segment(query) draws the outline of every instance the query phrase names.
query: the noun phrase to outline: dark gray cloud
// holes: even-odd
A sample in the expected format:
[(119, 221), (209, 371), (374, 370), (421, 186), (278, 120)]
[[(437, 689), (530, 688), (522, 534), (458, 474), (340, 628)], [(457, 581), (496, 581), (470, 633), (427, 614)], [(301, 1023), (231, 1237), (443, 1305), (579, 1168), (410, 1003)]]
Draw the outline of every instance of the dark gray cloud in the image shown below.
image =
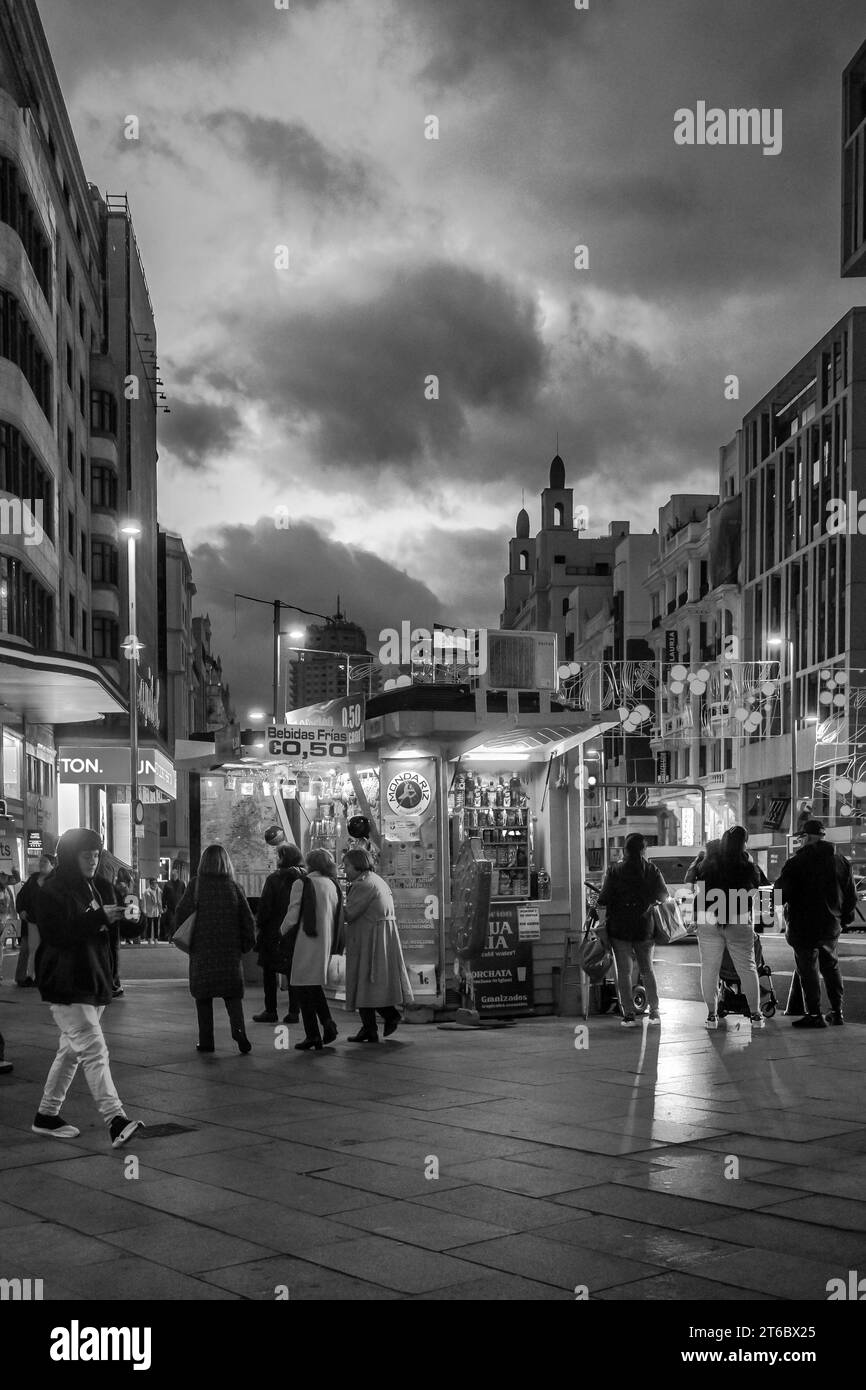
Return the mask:
[[(211, 614), (216, 644), (239, 716), (264, 700), (268, 708), (272, 677), (272, 620), (267, 608), (232, 598), (235, 590), (270, 600), (279, 598), (325, 614), (335, 611), (338, 593), (344, 613), (366, 630), (369, 650), (377, 652), (379, 631), (407, 619), (425, 627), (448, 616), (433, 588), (410, 576), (403, 570), (400, 541), (396, 536), (393, 556), (380, 556), (363, 549), (334, 541), (324, 530), (307, 520), (293, 521), (289, 529), (276, 529), (272, 517), (263, 517), (253, 526), (220, 526), (213, 539), (192, 549), (191, 560), (197, 589), (196, 610)], [(291, 627), (294, 615), (286, 613), (284, 627)]]
[(356, 204), (375, 203), (378, 199), (375, 176), (369, 162), (356, 155), (345, 157), (326, 147), (302, 122), (268, 118), (235, 109), (223, 109), (208, 114), (202, 121), (204, 128), (232, 145), (240, 157), (250, 164), (255, 172), (273, 181), (281, 188), (302, 193), (316, 201), (329, 200)]
[(237, 441), (242, 425), (238, 412), (232, 404), (173, 399), (169, 414), (161, 426), (160, 443), (185, 467), (194, 471), (205, 470), (218, 457), (228, 452)]
[[(322, 464), (372, 470), (385, 463), (408, 468), (438, 451), (453, 452), (465, 435), (469, 410), (488, 410), (509, 416), (531, 407), (543, 378), (545, 359), (534, 303), (497, 277), (482, 274), (466, 266), (440, 262), (391, 270), (379, 284), (372, 280), (368, 299), (328, 300), (313, 310), (298, 310), (289, 299), (269, 309), (235, 311), (227, 319), (235, 354), (244, 354), (246, 385), (278, 419), (316, 428), (316, 450)], [(433, 374), (439, 377), (439, 400), (425, 399), (425, 379)]]

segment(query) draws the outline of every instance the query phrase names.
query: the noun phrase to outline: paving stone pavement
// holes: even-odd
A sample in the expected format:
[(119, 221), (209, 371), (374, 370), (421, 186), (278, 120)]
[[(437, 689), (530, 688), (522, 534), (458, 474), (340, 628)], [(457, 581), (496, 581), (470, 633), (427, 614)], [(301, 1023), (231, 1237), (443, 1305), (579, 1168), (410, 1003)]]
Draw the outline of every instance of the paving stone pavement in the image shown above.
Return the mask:
[(129, 1112), (148, 1126), (127, 1150), (113, 1152), (79, 1074), (63, 1113), (83, 1131), (73, 1143), (40, 1138), (29, 1131), (57, 1039), (48, 1010), (29, 990), (0, 992), (0, 1025), (15, 1072), (0, 1078), (0, 1278), (42, 1278), (46, 1300), (273, 1300), (282, 1289), (294, 1300), (573, 1300), (579, 1290), (596, 1300), (825, 1301), (827, 1281), (866, 1266), (866, 1025), (801, 1034), (779, 1015), (753, 1037), (747, 1025), (706, 1033), (700, 1004), (665, 1000), (661, 1027), (623, 1030), (615, 1017), (590, 1019), (585, 1039), (574, 1035), (580, 1019), (521, 1020), (513, 1029), (465, 1032), (406, 1025), (379, 1047), (345, 1045), (355, 1017), (338, 1016), (341, 1040), (329, 1051), (303, 1054), (278, 1046), (273, 1028), (249, 1024), (254, 1052), (241, 1058), (220, 1019), (214, 1056), (195, 1054), (193, 1007), (183, 982), (134, 982), (103, 1017), (116, 1082)]

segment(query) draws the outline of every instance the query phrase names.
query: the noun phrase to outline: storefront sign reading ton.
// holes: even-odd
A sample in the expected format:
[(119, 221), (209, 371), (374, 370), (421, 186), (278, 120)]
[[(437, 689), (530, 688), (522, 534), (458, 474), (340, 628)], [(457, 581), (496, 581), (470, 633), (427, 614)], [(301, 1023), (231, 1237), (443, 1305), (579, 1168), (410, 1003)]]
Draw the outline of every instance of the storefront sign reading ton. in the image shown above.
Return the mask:
[[(111, 746), (97, 747), (82, 745), (61, 745), (58, 751), (59, 778), (63, 782), (84, 785), (107, 786), (111, 785), (128, 786), (131, 781), (131, 756), (129, 746)], [(138, 778), (141, 785), (155, 787), (172, 799), (176, 799), (177, 779), (173, 764), (159, 749), (144, 747), (139, 750)]]

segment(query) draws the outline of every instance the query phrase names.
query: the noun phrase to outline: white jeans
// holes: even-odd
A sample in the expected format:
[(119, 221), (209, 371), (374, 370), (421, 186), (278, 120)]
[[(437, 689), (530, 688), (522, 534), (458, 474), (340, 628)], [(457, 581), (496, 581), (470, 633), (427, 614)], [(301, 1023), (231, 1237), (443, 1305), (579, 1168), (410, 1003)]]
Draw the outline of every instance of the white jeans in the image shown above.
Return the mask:
[(51, 1013), (60, 1031), (60, 1047), (49, 1072), (39, 1110), (41, 1114), (55, 1116), (59, 1114), (79, 1065), (83, 1067), (86, 1081), (101, 1116), (108, 1123), (124, 1109), (114, 1085), (110, 1070), (108, 1049), (100, 1024), (104, 1006), (78, 1004), (64, 1005), (51, 1004)]
[(701, 983), (703, 996), (709, 1012), (715, 1014), (717, 1005), (719, 973), (726, 946), (748, 1003), (750, 1013), (755, 1014), (759, 1013), (759, 986), (754, 953), (754, 932), (751, 922), (720, 927), (710, 923), (699, 924), (697, 931), (701, 961)]

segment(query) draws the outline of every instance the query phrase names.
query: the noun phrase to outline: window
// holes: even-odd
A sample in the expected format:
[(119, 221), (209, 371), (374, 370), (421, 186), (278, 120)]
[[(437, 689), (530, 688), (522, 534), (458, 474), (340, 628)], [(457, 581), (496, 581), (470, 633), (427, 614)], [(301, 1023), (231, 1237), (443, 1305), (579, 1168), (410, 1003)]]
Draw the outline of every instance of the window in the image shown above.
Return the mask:
[(43, 230), (42, 224), (21, 178), (16, 164), (10, 159), (0, 156), (0, 220), (12, 228), (19, 237), (41, 290), (50, 308), (52, 307), (52, 278), (51, 245)]
[(117, 435), (117, 403), (113, 393), (92, 387), (91, 392), (91, 429), (99, 433)]
[(67, 258), (65, 273), (65, 293), (67, 302), (72, 308), (74, 295), (74, 279), (71, 264)]
[(67, 344), (66, 349), (66, 379), (68, 387), (72, 390), (73, 382), (73, 354), (71, 346)]
[(86, 384), (84, 376), (80, 373), (79, 378), (79, 409), (82, 417), (86, 419)]
[(0, 288), (0, 355), (18, 366), (29, 385), (39, 405), (49, 422), (52, 418), (52, 369), (48, 358), (42, 351), (28, 320), (14, 295)]
[(87, 493), (87, 459), (83, 451), (80, 455), (80, 487), (82, 495), (86, 497)]
[(91, 546), (91, 584), (96, 585), (105, 585), (118, 586), (118, 549), (110, 541), (93, 538)]
[(117, 660), (119, 652), (119, 633), (117, 621), (109, 617), (98, 615), (94, 615), (92, 619), (92, 654), (94, 658), (106, 660)]
[(68, 599), (69, 619), (69, 636), (74, 639), (76, 634), (76, 601), (73, 595), (70, 594)]
[(8, 493), (29, 504), (41, 503), (41, 525), (47, 537), (53, 541), (54, 534), (53, 483), (51, 475), (14, 426), (0, 419), (0, 492)]
[(79, 335), (83, 343), (86, 343), (87, 339), (86, 326), (86, 316), (83, 302), (79, 301), (78, 317)]
[(68, 513), (67, 539), (67, 547), (70, 554), (74, 556), (75, 552), (75, 519), (73, 511), (69, 510)]
[(74, 436), (72, 430), (67, 428), (66, 445), (66, 454), (68, 470), (74, 474)]
[(35, 647), (49, 650), (54, 647), (54, 598), (18, 559), (0, 555), (0, 631), (20, 637)]
[(82, 608), (81, 613), (81, 632), (80, 639), (82, 648), (86, 653), (87, 649), (87, 633), (88, 629), (87, 624), (87, 611)]
[(567, 615), (569, 608), (569, 601), (568, 596), (562, 600), (562, 614)]
[(566, 555), (554, 555), (554, 564), (566, 564)]
[(117, 511), (118, 499), (118, 488), (117, 477), (111, 468), (103, 464), (92, 464), (91, 469), (91, 505), (94, 510), (100, 509), (104, 510)]
[(87, 571), (87, 540), (85, 531), (81, 529), (80, 536), (80, 552), (79, 556), (81, 569), (82, 573), (86, 575)]

